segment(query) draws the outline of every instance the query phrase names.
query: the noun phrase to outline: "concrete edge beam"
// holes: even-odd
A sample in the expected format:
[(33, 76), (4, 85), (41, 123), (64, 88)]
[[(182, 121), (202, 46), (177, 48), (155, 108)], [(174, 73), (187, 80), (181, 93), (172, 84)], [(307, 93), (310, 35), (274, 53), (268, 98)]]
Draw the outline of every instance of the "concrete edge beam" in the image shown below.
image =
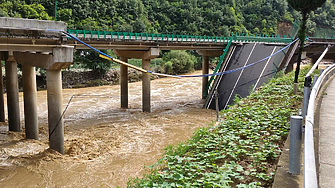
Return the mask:
[(217, 57), (221, 56), (223, 53), (223, 49), (221, 50), (196, 50), (197, 53), (202, 56)]
[(113, 50), (115, 54), (119, 57), (135, 58), (138, 59), (153, 59), (159, 56), (160, 50), (159, 48), (151, 48), (147, 51), (137, 50), (123, 50), (115, 49)]
[[(19, 52), (14, 52), (14, 57), (20, 64), (25, 65), (32, 66), (45, 69), (52, 69), (56, 70), (61, 69), (65, 69), (69, 67), (72, 63), (73, 61), (73, 47), (71, 46), (65, 46), (63, 47), (58, 47), (54, 48), (52, 54), (35, 53)], [(34, 61), (31, 60), (33, 59)]]
[(38, 29), (45, 30), (49, 29), (52, 30), (56, 30), (67, 31), (67, 26), (65, 22), (59, 21), (52, 21), (42, 20), (28, 19), (16, 18), (4, 17), (0, 17), (0, 26), (2, 27), (11, 28), (30, 29)]

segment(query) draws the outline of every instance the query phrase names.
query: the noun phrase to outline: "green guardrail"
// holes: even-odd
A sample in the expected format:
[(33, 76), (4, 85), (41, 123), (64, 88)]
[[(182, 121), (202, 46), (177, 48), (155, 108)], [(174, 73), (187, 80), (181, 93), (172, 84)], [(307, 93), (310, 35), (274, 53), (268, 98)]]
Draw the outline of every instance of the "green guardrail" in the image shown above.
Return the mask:
[(314, 34), (309, 38), (315, 38), (330, 39), (335, 39), (335, 29), (327, 28), (316, 28), (316, 30)]
[[(196, 44), (199, 42), (210, 42), (215, 43), (219, 42), (223, 43), (228, 42), (230, 37), (216, 36), (206, 36), (184, 35), (162, 34), (136, 33), (124, 32), (101, 31), (87, 30), (70, 30), (69, 28), (68, 33), (77, 36), (78, 38), (80, 34), (82, 38), (95, 38), (99, 39), (101, 38), (105, 39), (110, 38), (116, 39), (139, 40), (156, 40), (157, 42), (161, 41), (172, 42), (196, 42)], [(271, 42), (287, 43), (291, 42), (292, 38), (288, 35), (283, 36), (275, 35), (269, 35), (259, 34), (255, 35), (253, 34), (235, 33), (233, 41), (236, 42)]]
[[(222, 55), (220, 57), (219, 63), (217, 65), (213, 73), (214, 74), (216, 74), (221, 66), (229, 49), (232, 42), (234, 38), (233, 36), (232, 36), (227, 44), (226, 48), (222, 51), (224, 51)], [(206, 91), (203, 94), (204, 97), (207, 97), (208, 93), (208, 89), (209, 90), (211, 85), (213, 81), (215, 76), (212, 76), (209, 81), (206, 87)]]
[(288, 33), (288, 36), (293, 39), (297, 34), (300, 28), (300, 23), (298, 21), (294, 21), (292, 27)]

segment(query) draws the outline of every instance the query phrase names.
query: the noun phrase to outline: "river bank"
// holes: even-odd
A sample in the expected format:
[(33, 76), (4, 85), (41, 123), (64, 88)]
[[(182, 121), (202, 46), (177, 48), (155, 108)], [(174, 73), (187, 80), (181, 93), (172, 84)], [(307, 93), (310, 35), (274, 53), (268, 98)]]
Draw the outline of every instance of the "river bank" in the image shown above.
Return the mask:
[[(73, 69), (75, 70), (62, 70), (62, 85), (63, 89), (70, 88), (76, 88), (93, 87), (105, 85), (118, 85), (120, 82), (120, 71), (115, 69), (111, 69), (105, 73), (100, 71), (92, 70), (79, 70)], [(128, 69), (128, 81), (129, 83), (141, 81), (142, 77), (142, 73), (132, 69)], [(36, 74), (36, 80), (37, 90), (46, 90), (46, 78), (45, 74), (41, 75), (42, 74)], [(22, 74), (23, 73), (19, 72), (18, 77), (18, 81), (19, 91), (23, 91)], [(6, 76), (3, 76), (3, 81), (4, 89), (6, 92)], [(160, 78), (161, 77), (152, 75), (151, 80)]]

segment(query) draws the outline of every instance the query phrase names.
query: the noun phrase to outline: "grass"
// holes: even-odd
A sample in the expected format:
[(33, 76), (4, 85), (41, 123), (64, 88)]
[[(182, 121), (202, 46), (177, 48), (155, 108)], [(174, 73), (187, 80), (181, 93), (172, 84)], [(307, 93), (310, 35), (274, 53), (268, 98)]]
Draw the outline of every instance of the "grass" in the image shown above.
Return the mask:
[(303, 69), (300, 74), (299, 81), (299, 92), (295, 95), (293, 92), (293, 86), (294, 72), (274, 78), (244, 99), (235, 98), (235, 103), (228, 109), (221, 112), (221, 120), (217, 126), (212, 126), (198, 129), (189, 140), (176, 146), (171, 146), (167, 147), (164, 155), (157, 163), (149, 167), (151, 172), (147, 174), (142, 178), (131, 179), (128, 183), (126, 187), (210, 187), (271, 187), (276, 170), (276, 166), (284, 143), (289, 132), (289, 116), (297, 113), (302, 101), (303, 76), (308, 72), (308, 69)]

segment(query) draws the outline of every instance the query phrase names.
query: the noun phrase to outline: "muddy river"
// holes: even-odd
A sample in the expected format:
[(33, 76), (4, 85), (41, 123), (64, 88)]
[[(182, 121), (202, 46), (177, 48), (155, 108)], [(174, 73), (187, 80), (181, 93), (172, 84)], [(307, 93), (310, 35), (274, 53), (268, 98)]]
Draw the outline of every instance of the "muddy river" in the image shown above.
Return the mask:
[[(38, 91), (39, 130), (40, 141), (24, 140), (24, 133), (8, 133), (6, 124), (0, 125), (0, 187), (118, 187), (125, 187), (129, 177), (141, 177), (146, 171), (146, 166), (154, 164), (161, 156), (165, 147), (185, 140), (190, 137), (193, 131), (200, 127), (207, 126), (216, 118), (215, 111), (202, 109), (203, 101), (201, 97), (201, 78), (191, 78), (181, 79), (165, 78), (151, 81), (152, 113), (143, 113), (141, 109), (141, 82), (129, 83), (129, 109), (120, 109), (120, 85), (77, 89), (63, 89), (63, 104), (65, 108), (70, 98), (74, 96), (65, 115), (65, 155), (61, 155), (54, 151), (48, 150), (47, 105), (46, 91)], [(20, 93), (21, 122), (24, 127), (22, 93)]]

